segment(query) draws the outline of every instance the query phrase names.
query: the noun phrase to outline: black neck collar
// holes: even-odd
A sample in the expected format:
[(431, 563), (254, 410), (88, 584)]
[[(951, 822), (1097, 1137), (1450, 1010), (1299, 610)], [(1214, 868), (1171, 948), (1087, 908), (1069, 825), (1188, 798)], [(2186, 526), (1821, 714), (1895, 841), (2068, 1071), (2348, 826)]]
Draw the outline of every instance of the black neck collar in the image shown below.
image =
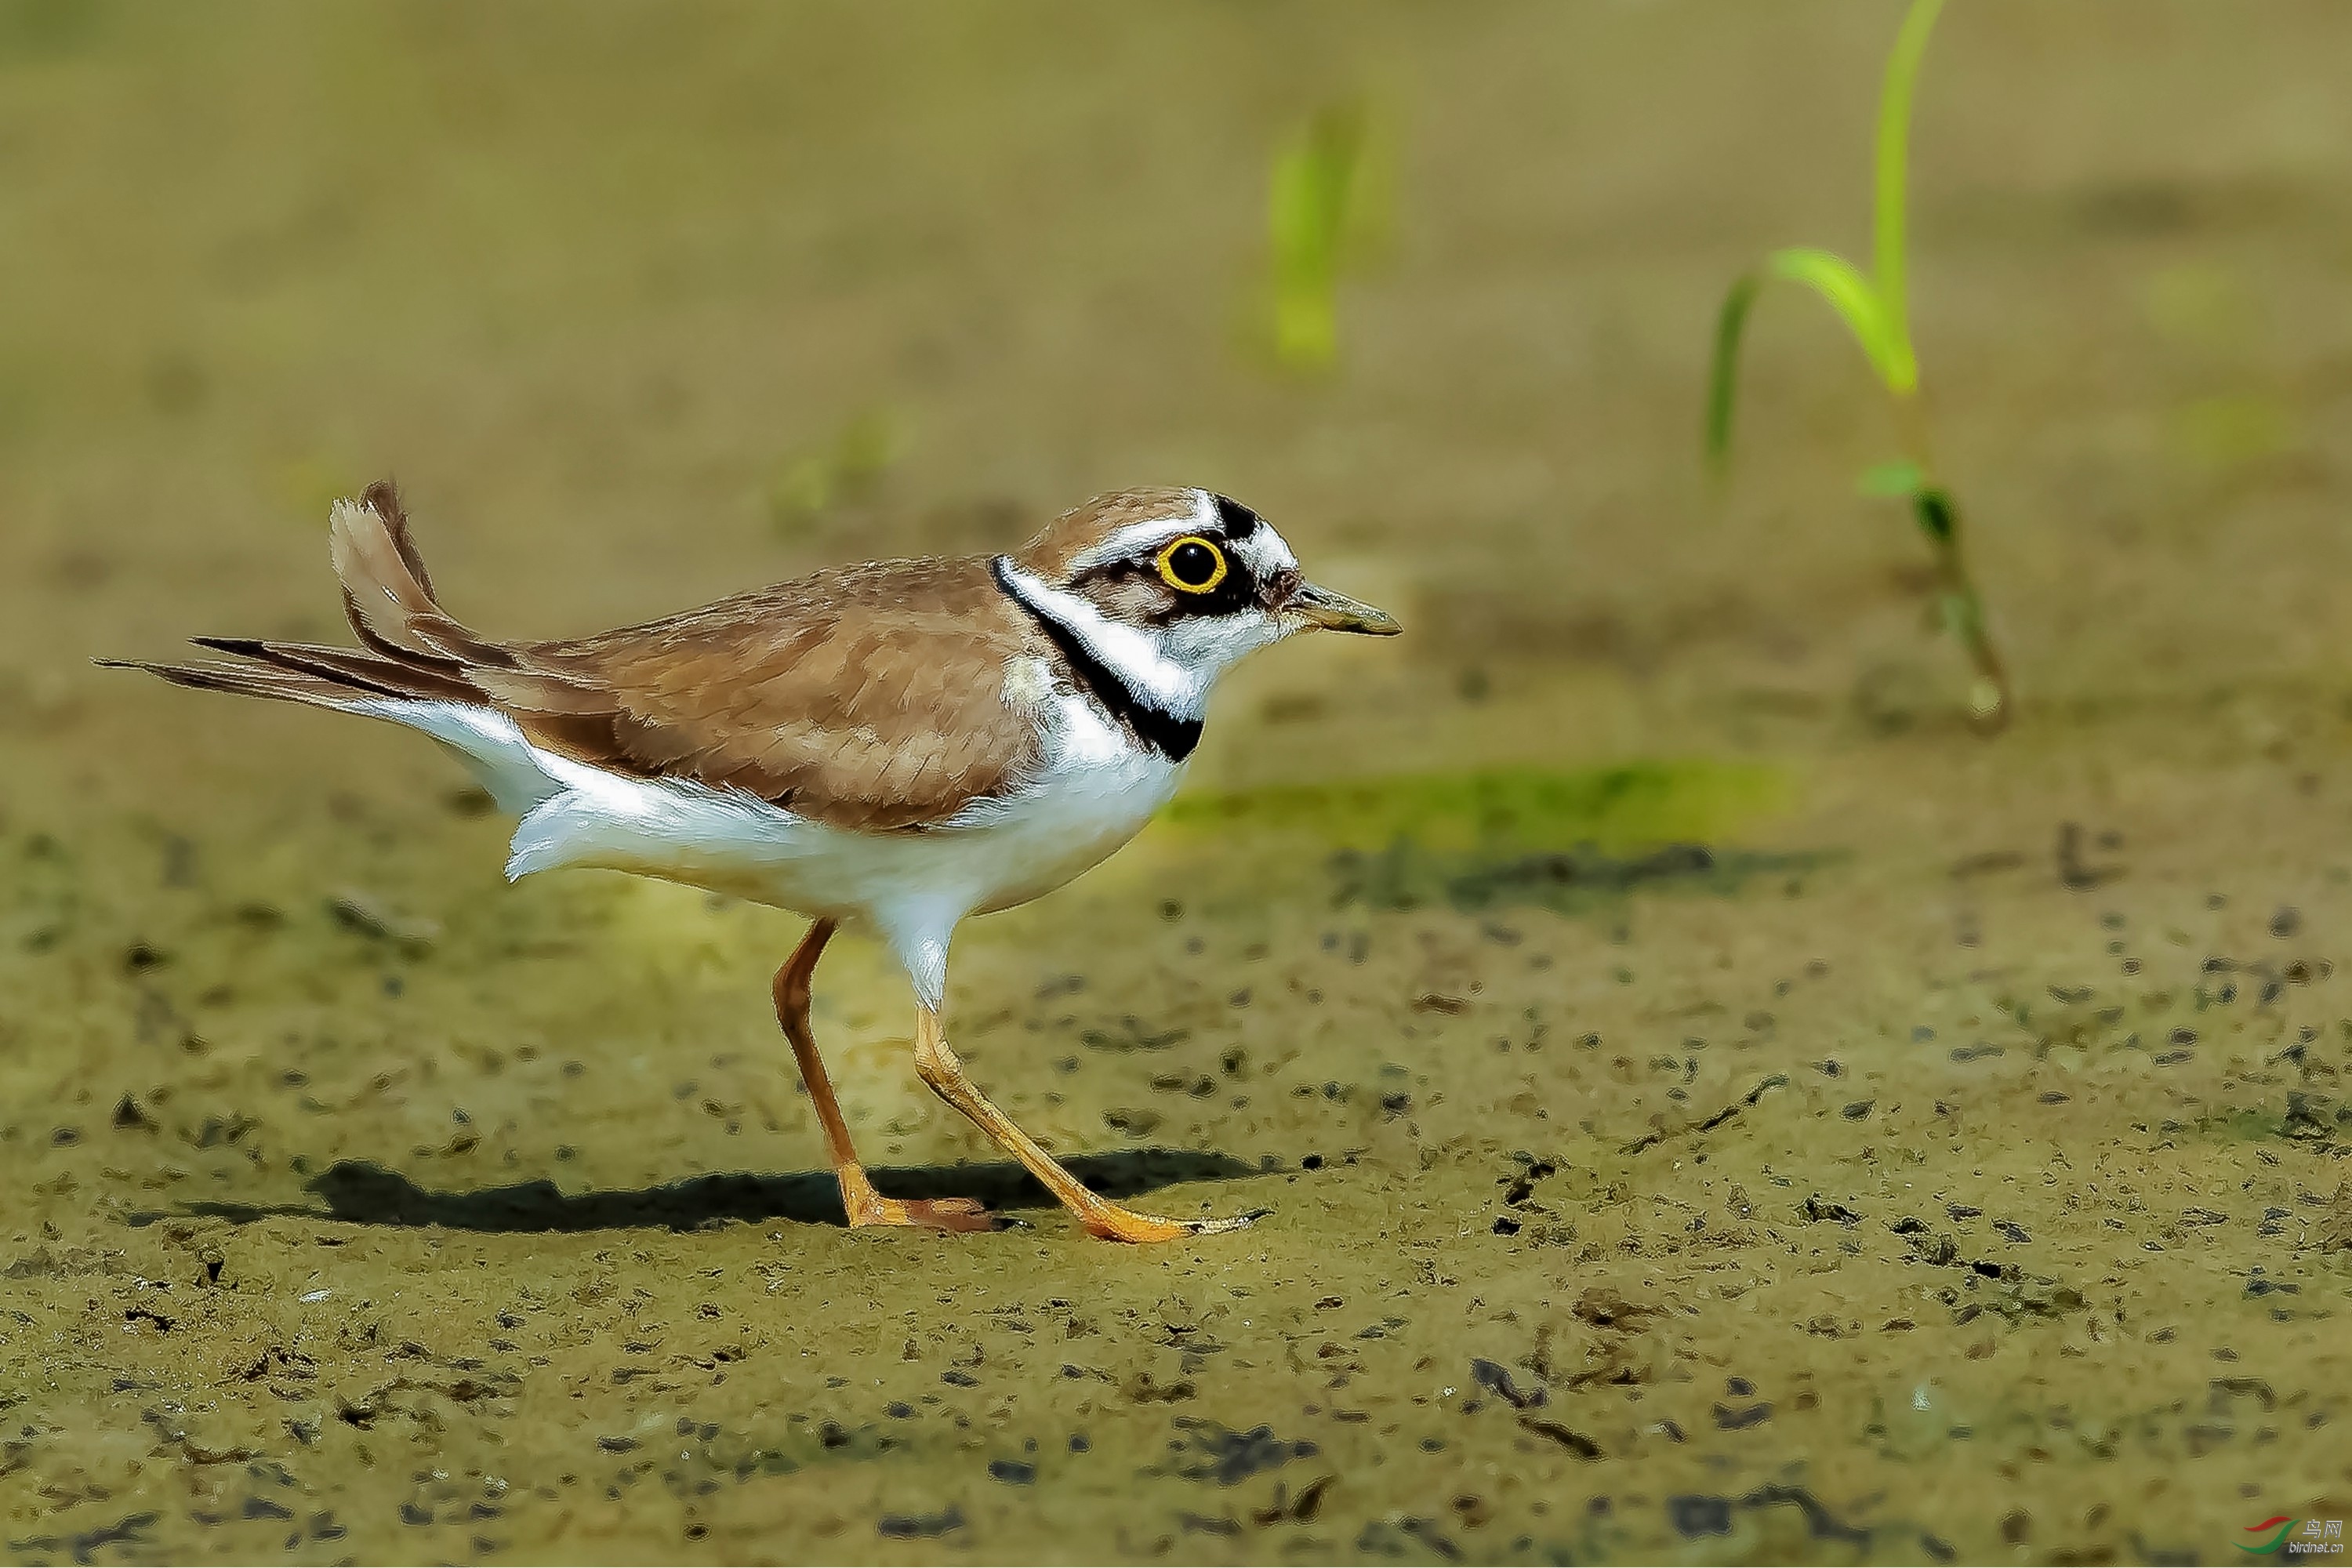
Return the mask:
[(1022, 595), (1012, 577), (1009, 558), (1001, 555), (991, 560), (992, 574), (998, 587), (1013, 602), (1032, 617), (1067, 662), (1081, 685), (1109, 715), (1145, 745), (1172, 762), (1183, 762), (1197, 746), (1202, 731), (1202, 721), (1172, 714), (1136, 690), (1087, 647), (1076, 632)]

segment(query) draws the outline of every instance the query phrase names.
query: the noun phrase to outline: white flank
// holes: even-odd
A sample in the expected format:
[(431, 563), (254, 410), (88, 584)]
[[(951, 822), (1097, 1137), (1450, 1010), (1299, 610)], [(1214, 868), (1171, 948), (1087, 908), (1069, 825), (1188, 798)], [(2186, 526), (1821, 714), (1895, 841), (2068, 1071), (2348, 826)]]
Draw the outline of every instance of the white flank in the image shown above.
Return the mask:
[(888, 942), (924, 1001), (936, 1006), (943, 995), (949, 937), (965, 915), (1010, 907), (1052, 890), (1100, 861), (1136, 834), (1176, 790), (1183, 768), (1134, 742), (1081, 694), (1039, 689), (1045, 755), (1037, 774), (1014, 795), (974, 803), (946, 822), (928, 828), (870, 834), (831, 827), (748, 795), (677, 779), (635, 779), (583, 764), (531, 745), (507, 716), (485, 708), (442, 702), (364, 699), (349, 710), (416, 728), (455, 751), (505, 810), (520, 815), (506, 869), (509, 879), (563, 867), (601, 868), (650, 876), (865, 927)]

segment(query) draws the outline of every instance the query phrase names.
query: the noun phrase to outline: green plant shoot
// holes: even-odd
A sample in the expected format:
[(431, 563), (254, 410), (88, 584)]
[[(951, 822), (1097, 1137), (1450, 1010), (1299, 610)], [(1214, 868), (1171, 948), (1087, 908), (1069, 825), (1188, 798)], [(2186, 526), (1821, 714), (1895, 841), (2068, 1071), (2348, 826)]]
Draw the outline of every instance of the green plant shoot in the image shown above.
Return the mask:
[(1348, 252), (1350, 229), (1359, 222), (1365, 167), (1366, 125), (1362, 106), (1352, 102), (1325, 107), (1276, 155), (1269, 183), (1267, 222), (1272, 274), (1272, 344), (1278, 362), (1293, 371), (1313, 372), (1327, 368), (1337, 355), (1337, 283)]
[(1913, 0), (1885, 68), (1876, 132), (1873, 259), (1868, 275), (1842, 256), (1816, 247), (1790, 247), (1772, 252), (1728, 289), (1718, 318), (1706, 407), (1706, 448), (1710, 466), (1719, 477), (1727, 468), (1731, 443), (1738, 357), (1744, 328), (1757, 296), (1769, 281), (1788, 281), (1811, 289), (1847, 326), (1890, 399), (1904, 455), (1899, 460), (1877, 466), (1863, 477), (1864, 493), (1906, 499), (1935, 558), (1938, 578), (1937, 604), (1943, 624), (1965, 649), (1975, 669), (1969, 693), (1970, 714), (1983, 729), (1999, 729), (2009, 718), (2011, 696), (2005, 667), (1990, 639), (1979, 594), (1967, 568), (1956, 504), (1933, 463), (1907, 309), (1906, 253), (1907, 144), (1916, 76), (1943, 0)]

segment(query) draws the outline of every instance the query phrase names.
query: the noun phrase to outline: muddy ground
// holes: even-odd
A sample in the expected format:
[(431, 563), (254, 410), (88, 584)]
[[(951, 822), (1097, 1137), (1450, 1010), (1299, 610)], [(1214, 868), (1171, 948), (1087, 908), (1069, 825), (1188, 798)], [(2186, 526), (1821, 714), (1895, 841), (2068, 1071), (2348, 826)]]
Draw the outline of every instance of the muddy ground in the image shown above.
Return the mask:
[[(1988, 742), (1957, 720), (1962, 669), (1920, 622), (1921, 555), (1898, 516), (1853, 489), (1887, 435), (1851, 343), (1806, 300), (1760, 310), (1736, 482), (1711, 504), (1694, 464), (1702, 355), (1722, 284), (1766, 244), (1858, 244), (1884, 5), (915, 11), (6, 7), (0, 38), (0, 1541), (17, 1561), (2220, 1560), (2269, 1516), (2351, 1517), (2352, 1035), (2352, 111), (2339, 8), (1973, 0), (1946, 16), (1918, 110), (1916, 315), (1940, 436), (2022, 697), (2012, 731)], [(414, 738), (93, 670), (91, 654), (164, 655), (183, 634), (334, 635), (324, 501), (395, 471), (451, 605), (496, 631), (590, 630), (842, 558), (1003, 545), (1076, 498), (1123, 482), (1202, 482), (1265, 510), (1327, 580), (1397, 610), (1406, 639), (1277, 649), (1223, 691), (1185, 799), (1132, 848), (1070, 889), (961, 933), (950, 1027), (983, 1084), (1103, 1187), (1175, 1214), (1267, 1211), (1247, 1232), (1145, 1252), (1088, 1241), (916, 1082), (908, 1000), (876, 949), (843, 943), (818, 977), (817, 1026), (885, 1187), (989, 1195), (1026, 1223), (982, 1237), (845, 1231), (765, 994), (793, 919), (598, 873), (499, 882), (504, 827)], [(1385, 245), (1342, 289), (1337, 373), (1289, 382), (1253, 345), (1268, 151), (1319, 102), (1367, 102), (1392, 193)]]

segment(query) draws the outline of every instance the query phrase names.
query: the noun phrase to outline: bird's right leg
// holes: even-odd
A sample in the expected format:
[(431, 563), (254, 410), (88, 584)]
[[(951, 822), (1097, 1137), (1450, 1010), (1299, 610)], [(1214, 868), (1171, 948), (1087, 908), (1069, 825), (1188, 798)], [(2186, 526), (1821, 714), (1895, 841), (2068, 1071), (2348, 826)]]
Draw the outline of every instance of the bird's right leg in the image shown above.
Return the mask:
[(773, 994), (778, 1020), (790, 1043), (824, 1132), (828, 1155), (838, 1181), (845, 1212), (851, 1226), (885, 1225), (926, 1226), (955, 1230), (990, 1230), (998, 1226), (997, 1218), (973, 1199), (899, 1200), (884, 1197), (875, 1190), (857, 1158), (843, 1116), (814, 1041), (809, 1012), (812, 976), (824, 949), (836, 928), (833, 920), (818, 920), (774, 977)]
[(919, 1007), (916, 1065), (919, 1076), (943, 1100), (981, 1127), (1000, 1147), (1015, 1156), (1080, 1222), (1089, 1233), (1100, 1238), (1134, 1243), (1159, 1242), (1236, 1230), (1246, 1226), (1266, 1211), (1228, 1218), (1174, 1220), (1130, 1210), (1093, 1193), (982, 1093), (965, 1074), (961, 1062), (946, 1040), (937, 1008), (926, 1002)]

